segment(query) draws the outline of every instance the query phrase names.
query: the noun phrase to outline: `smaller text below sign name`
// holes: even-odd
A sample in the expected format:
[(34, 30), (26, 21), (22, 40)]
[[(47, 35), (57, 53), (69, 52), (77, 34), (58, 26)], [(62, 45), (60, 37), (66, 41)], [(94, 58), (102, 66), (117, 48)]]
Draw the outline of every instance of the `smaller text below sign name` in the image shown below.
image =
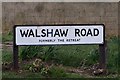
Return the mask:
[(49, 25), (51, 26), (47, 25), (37, 25), (39, 26), (33, 25), (35, 26), (30, 25), (24, 26), (26, 25), (21, 26), (23, 25), (18, 25), (16, 26), (15, 27), (15, 33), (16, 45), (57, 45), (61, 44), (59, 45), (68, 44), (103, 44), (104, 42), (104, 25)]

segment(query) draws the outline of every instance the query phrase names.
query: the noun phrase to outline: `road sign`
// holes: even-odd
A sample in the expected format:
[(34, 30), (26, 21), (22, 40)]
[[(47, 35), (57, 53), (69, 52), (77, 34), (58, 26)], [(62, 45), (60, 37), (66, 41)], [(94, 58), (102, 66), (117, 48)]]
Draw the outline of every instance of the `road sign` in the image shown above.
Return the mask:
[(18, 70), (19, 66), (18, 65), (18, 46), (22, 46), (35, 45), (65, 45), (88, 44), (98, 44), (99, 46), (99, 54), (100, 52), (99, 62), (100, 68), (106, 69), (106, 53), (107, 49), (106, 47), (107, 45), (105, 39), (105, 28), (103, 24), (64, 24), (62, 25), (15, 25), (13, 35), (13, 64), (14, 70)]
[(25, 26), (26, 25), (20, 26), (19, 25), (15, 27), (15, 33), (16, 45), (56, 45), (63, 44), (61, 45), (72, 44), (103, 44), (104, 42), (104, 26), (102, 25), (40, 25), (42, 26), (38, 25), (34, 26), (33, 25), (29, 25)]

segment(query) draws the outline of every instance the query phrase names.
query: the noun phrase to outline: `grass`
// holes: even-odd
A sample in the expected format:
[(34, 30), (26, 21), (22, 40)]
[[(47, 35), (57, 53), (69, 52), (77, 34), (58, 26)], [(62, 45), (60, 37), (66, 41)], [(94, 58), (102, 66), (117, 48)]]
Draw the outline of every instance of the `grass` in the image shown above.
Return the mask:
[(57, 62), (58, 63), (62, 64), (66, 66), (72, 66), (76, 67), (84, 65), (86, 65), (86, 61), (88, 64), (89, 65), (95, 62), (93, 59), (94, 58), (95, 58), (94, 55), (92, 56), (93, 58), (89, 57), (94, 53), (89, 52), (92, 50), (95, 50), (96, 48), (96, 46), (84, 45), (85, 46), (81, 45), (79, 45), (75, 46), (77, 45), (74, 45), (70, 46), (61, 46), (56, 53), (58, 53), (54, 56), (54, 60), (55, 58)]
[(65, 70), (59, 67), (52, 67), (49, 72), (50, 77), (55, 78), (61, 77), (62, 78), (67, 76), (66, 72), (64, 71)]
[(84, 78), (86, 77), (79, 74), (71, 73), (67, 73), (66, 76), (67, 74), (67, 78)]
[[(80, 74), (68, 73), (65, 71), (64, 70), (62, 67), (58, 67), (54, 66), (52, 67), (51, 67), (47, 75), (48, 75), (48, 78), (80, 78), (84, 77), (79, 75)], [(42, 73), (38, 72), (34, 73), (33, 72), (25, 71), (21, 73), (17, 73), (13, 71), (4, 71), (2, 75), (3, 78), (43, 78), (47, 77), (40, 74)]]
[(20, 75), (19, 75), (14, 72), (8, 71), (4, 71), (6, 72), (2, 73), (2, 77), (5, 78), (21, 78)]
[[(19, 57), (21, 61), (27, 59), (29, 62), (29, 59), (36, 58), (41, 58), (43, 61), (48, 62), (52, 61), (57, 64), (62, 64), (64, 66), (78, 67), (89, 67), (91, 65), (98, 63), (99, 54), (98, 49), (98, 45), (70, 45), (66, 46), (34, 46), (20, 47), (19, 50)], [(112, 37), (108, 39), (107, 46), (108, 44), (107, 53), (107, 67), (110, 74), (109, 78), (110, 77), (113, 75), (116, 75), (118, 72), (118, 42), (120, 42), (120, 39), (116, 37)], [(71, 73), (67, 73), (64, 69), (58, 67), (54, 67), (50, 69), (49, 77), (53, 77), (58, 78), (56, 77), (75, 78), (81, 78), (85, 77), (78, 74)], [(21, 74), (17, 74), (14, 72), (7, 71), (3, 71), (3, 77), (18, 77), (16, 78), (23, 77), (29, 77), (33, 78), (40, 77), (42, 78), (46, 76), (40, 74), (39, 72), (37, 73), (28, 72)], [(12, 62), (12, 51), (11, 51), (7, 49), (3, 49), (2, 56), (3, 60), (1, 61), (6, 62)], [(3, 41), (11, 41), (12, 36), (10, 37), (11, 34), (8, 34), (9, 37), (3, 37)], [(27, 65), (23, 65), (23, 67), (28, 65), (30, 64), (25, 64)]]
[(108, 55), (107, 64), (108, 68), (111, 73), (113, 72), (114, 74), (114, 72), (117, 73), (118, 71), (118, 57), (119, 59), (118, 55), (119, 51), (118, 53), (118, 43), (120, 42), (120, 38), (114, 37), (112, 37), (108, 42), (108, 52), (107, 57)]
[(3, 50), (2, 53), (2, 62), (12, 62), (13, 57), (12, 52), (13, 51)]
[(66, 66), (72, 66), (76, 67), (85, 65), (89, 65), (88, 66), (97, 62), (98, 60), (98, 46), (94, 45), (79, 45), (75, 46), (77, 45), (73, 45), (71, 46), (42, 46), (44, 47), (38, 46), (33, 46), (23, 47), (25, 48), (21, 49), (21, 51), (20, 55), (22, 59), (30, 59), (34, 57), (39, 57), (43, 60), (47, 61), (52, 60), (54, 60), (56, 63), (65, 65)]
[(0, 34), (0, 42), (2, 42), (2, 34)]
[(22, 73), (18, 73), (10, 71), (5, 71), (2, 75), (3, 78), (44, 78), (40, 73), (36, 73), (28, 72)]
[(86, 77), (79, 74), (71, 73), (67, 73), (64, 69), (63, 67), (58, 67), (54, 66), (50, 69), (49, 73), (50, 77), (55, 78), (83, 78)]
[(11, 41), (13, 40), (13, 33), (11, 32), (6, 33), (8, 34), (3, 34), (2, 37), (2, 42)]

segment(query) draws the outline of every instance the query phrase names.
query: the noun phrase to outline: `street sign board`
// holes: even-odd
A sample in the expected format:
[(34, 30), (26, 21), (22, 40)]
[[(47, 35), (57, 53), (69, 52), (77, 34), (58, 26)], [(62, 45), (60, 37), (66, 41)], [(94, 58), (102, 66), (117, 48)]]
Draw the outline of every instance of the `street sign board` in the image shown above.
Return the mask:
[(15, 40), (16, 45), (57, 45), (78, 44), (103, 44), (104, 42), (104, 25), (100, 25), (102, 24), (98, 25), (26, 25), (28, 26), (24, 25), (19, 25), (15, 26)]

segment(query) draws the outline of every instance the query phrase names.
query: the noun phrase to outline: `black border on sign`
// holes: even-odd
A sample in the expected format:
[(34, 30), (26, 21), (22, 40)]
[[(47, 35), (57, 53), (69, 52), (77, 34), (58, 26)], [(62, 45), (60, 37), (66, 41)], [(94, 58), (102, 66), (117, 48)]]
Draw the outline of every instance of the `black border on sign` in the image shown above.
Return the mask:
[(52, 46), (57, 45), (98, 45), (99, 43), (94, 43), (96, 44), (91, 43), (89, 44), (50, 44), (46, 45), (48, 44), (44, 45), (38, 45), (40, 44), (36, 45), (38, 44), (34, 45), (17, 45), (16, 42), (16, 27), (19, 26), (23, 27), (26, 26), (32, 27), (35, 26), (46, 26), (44, 27), (49, 26), (93, 26), (102, 25), (103, 27), (103, 43), (102, 43), (99, 44), (103, 44), (105, 43), (105, 25), (103, 24), (46, 24), (42, 25), (14, 25), (13, 36), (13, 41), (15, 45), (20, 46), (50, 46), (54, 45)]

